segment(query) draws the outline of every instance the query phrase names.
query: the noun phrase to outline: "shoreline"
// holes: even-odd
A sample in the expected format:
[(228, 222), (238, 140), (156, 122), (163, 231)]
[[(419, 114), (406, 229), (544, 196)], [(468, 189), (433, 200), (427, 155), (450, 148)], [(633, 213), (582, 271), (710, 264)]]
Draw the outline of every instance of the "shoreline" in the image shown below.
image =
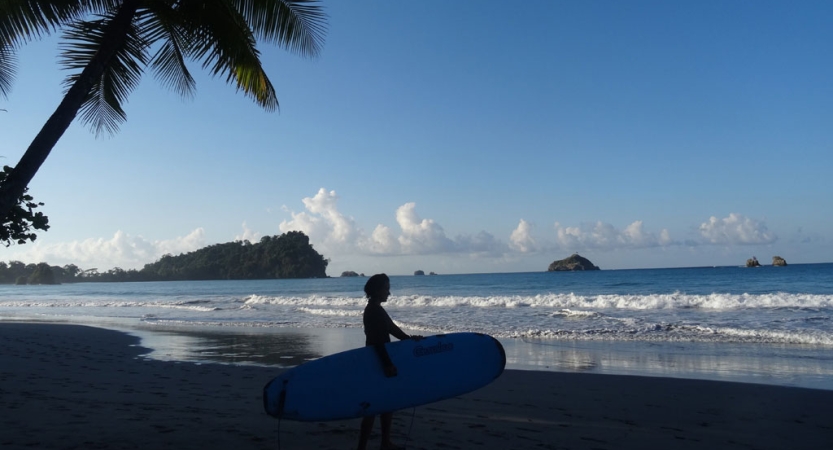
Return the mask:
[[(498, 338), (507, 354), (507, 369), (534, 371), (584, 373), (606, 375), (624, 375), (736, 382), (833, 390), (833, 358), (817, 359), (818, 348), (795, 345), (741, 344), (685, 342), (533, 340)], [(364, 346), (364, 336), (360, 328), (329, 328), (277, 327), (263, 328), (184, 326), (172, 327), (142, 326), (118, 330), (139, 336), (153, 350), (148, 357), (168, 361), (216, 362), (234, 364), (250, 364), (282, 368), (295, 366), (308, 360)], [(409, 333), (422, 334), (417, 330), (405, 330)]]
[[(138, 337), (111, 330), (80, 325), (0, 322), (0, 431), (0, 442), (5, 447), (130, 449), (135, 448), (185, 449), (222, 448), (250, 449), (351, 448), (356, 444), (359, 419), (313, 423), (278, 422), (262, 411), (261, 388), (281, 370), (261, 366), (160, 361), (149, 358)], [(755, 384), (584, 373), (508, 370), (492, 384), (475, 392), (395, 414), (393, 435), (396, 442), (411, 449), (458, 448), (502, 449), (579, 448), (698, 448), (721, 449), (762, 448), (825, 448), (833, 439), (833, 391)], [(374, 447), (379, 444), (378, 426), (369, 444)]]
[[(626, 341), (612, 341), (498, 338), (505, 348), (507, 359), (507, 369), (535, 371), (581, 373), (605, 375), (625, 375), (734, 382), (833, 390), (833, 357), (816, 347), (793, 344), (774, 344)], [(139, 322), (133, 319), (73, 318), (66, 320), (0, 319), (0, 323), (53, 323), (85, 325), (126, 333), (138, 338), (149, 351), (145, 357), (162, 361), (251, 365), (280, 369), (291, 367), (312, 359), (363, 346), (364, 336), (360, 328), (250, 327), (187, 325), (157, 325)], [(423, 334), (417, 330), (405, 330), (410, 333)]]

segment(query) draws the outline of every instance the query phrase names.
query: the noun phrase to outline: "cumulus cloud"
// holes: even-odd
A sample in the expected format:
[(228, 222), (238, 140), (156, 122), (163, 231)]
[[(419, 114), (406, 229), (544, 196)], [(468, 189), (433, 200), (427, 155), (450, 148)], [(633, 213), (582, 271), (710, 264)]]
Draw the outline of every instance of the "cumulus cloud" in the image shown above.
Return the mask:
[(703, 223), (699, 226), (699, 232), (702, 238), (711, 244), (737, 244), (741, 245), (764, 244), (774, 243), (778, 237), (773, 233), (769, 231), (765, 223), (736, 213), (732, 213), (727, 217), (722, 219), (712, 216), (707, 222)]
[(512, 249), (522, 253), (526, 253), (535, 252), (538, 248), (537, 242), (532, 235), (532, 225), (523, 219), (521, 219), (517, 227), (512, 232), (510, 236), (510, 246)]
[(281, 232), (296, 230), (304, 232), (319, 249), (327, 253), (344, 254), (355, 253), (373, 255), (423, 255), (453, 253), (480, 256), (498, 256), (510, 253), (530, 253), (552, 251), (608, 250), (620, 248), (647, 248), (674, 245), (668, 230), (663, 229), (658, 234), (645, 230), (642, 221), (636, 221), (621, 230), (604, 222), (567, 227), (555, 223), (555, 236), (544, 236), (540, 239), (533, 235), (534, 226), (522, 218), (508, 238), (508, 244), (485, 231), (449, 238), (442, 225), (432, 219), (419, 217), (415, 202), (408, 202), (397, 208), (394, 215), (398, 229), (381, 224), (377, 225), (369, 235), (356, 225), (355, 220), (342, 214), (338, 208), (338, 197), (335, 192), (321, 188), (315, 196), (302, 199), (306, 210), (298, 213), (290, 211), (291, 219), (283, 221), (280, 225)]
[(74, 241), (66, 243), (48, 244), (38, 243), (17, 254), (16, 258), (30, 262), (46, 261), (54, 265), (75, 264), (83, 268), (92, 268), (107, 269), (118, 267), (127, 269), (138, 268), (155, 261), (165, 254), (178, 254), (193, 251), (205, 246), (204, 229), (199, 227), (187, 235), (167, 240), (150, 241), (140, 236), (132, 236), (120, 230), (116, 232), (112, 238), (91, 238), (81, 241)]
[(363, 247), (368, 252), (374, 254), (394, 254), (399, 253), (399, 242), (391, 229), (379, 223), (374, 230), (369, 241), (359, 247)]
[(445, 233), (442, 227), (430, 219), (421, 219), (415, 210), (416, 204), (412, 202), (399, 206), (396, 212), (396, 220), (402, 230), (398, 240), (404, 253), (411, 254), (423, 254), (440, 253), (453, 251), (455, 246), (453, 241), (446, 237)]
[(621, 231), (612, 225), (600, 221), (592, 224), (584, 224), (574, 227), (565, 227), (556, 222), (555, 226), (556, 234), (556, 245), (561, 249), (573, 251), (590, 249), (609, 250), (620, 248), (629, 248), (633, 249), (657, 247), (671, 245), (673, 242), (668, 231), (664, 229), (658, 235), (644, 229), (642, 221), (635, 221)]
[(258, 242), (262, 238), (261, 233), (252, 231), (253, 230), (249, 229), (246, 222), (242, 222), (243, 234), (235, 236), (234, 241), (248, 241), (253, 243)]
[(292, 218), (280, 223), (280, 232), (301, 231), (308, 235), (318, 248), (329, 253), (355, 253), (378, 255), (422, 255), (448, 253), (452, 252), (469, 254), (498, 253), (506, 250), (506, 245), (492, 235), (484, 231), (475, 234), (449, 238), (440, 224), (431, 219), (420, 217), (413, 202), (405, 203), (396, 210), (394, 215), (398, 230), (379, 223), (369, 235), (360, 228), (353, 219), (342, 214), (338, 208), (338, 197), (335, 192), (321, 188), (315, 196), (302, 199), (306, 210), (298, 213), (287, 210)]
[(302, 200), (306, 210), (299, 213), (290, 212), (292, 220), (284, 221), (279, 225), (280, 232), (295, 231), (302, 231), (313, 240), (324, 247), (335, 251), (353, 249), (362, 238), (353, 219), (340, 213), (337, 206), (338, 196), (334, 190), (329, 191), (321, 187), (314, 197), (307, 197)]

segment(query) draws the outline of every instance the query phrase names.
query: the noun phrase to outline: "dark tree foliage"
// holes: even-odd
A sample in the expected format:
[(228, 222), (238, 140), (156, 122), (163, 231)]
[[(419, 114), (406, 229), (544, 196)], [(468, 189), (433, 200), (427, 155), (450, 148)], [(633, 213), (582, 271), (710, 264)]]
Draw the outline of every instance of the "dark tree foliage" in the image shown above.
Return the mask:
[(165, 255), (157, 262), (145, 265), (140, 273), (153, 280), (204, 280), (249, 279), (304, 278), (325, 278), (328, 261), (309, 244), (309, 238), (302, 232), (292, 231), (279, 236), (266, 236), (258, 243), (253, 244), (247, 241), (241, 241), (212, 245), (193, 252), (177, 256)]
[(76, 265), (67, 265), (63, 267), (57, 266), (50, 266), (46, 263), (32, 264), (25, 264), (19, 261), (11, 261), (8, 263), (4, 262), (0, 262), (0, 284), (55, 284), (68, 282), (79, 281), (76, 277), (80, 270)]
[(253, 244), (247, 241), (239, 241), (209, 246), (196, 251), (176, 256), (165, 255), (154, 263), (145, 265), (141, 270), (127, 270), (117, 267), (101, 273), (95, 268), (84, 270), (73, 264), (62, 267), (48, 265), (44, 263), (26, 265), (20, 261), (0, 262), (0, 283), (14, 283), (19, 279), (44, 284), (45, 271), (51, 272), (53, 283), (80, 282), (174, 281), (191, 280), (226, 280), (294, 278), (325, 278), (328, 261), (309, 244), (309, 239), (304, 233), (292, 231), (279, 236), (268, 236)]
[[(4, 218), (0, 224), (0, 241), (7, 247), (13, 243), (24, 244), (28, 241), (33, 241), (37, 238), (34, 230), (40, 230), (45, 231), (49, 229), (48, 221), (48, 217), (41, 212), (33, 212), (39, 206), (43, 206), (43, 203), (37, 203), (33, 201), (33, 197), (27, 194), (28, 187), (22, 196), (20, 196), (8, 215)], [(0, 173), (0, 184), (2, 184), (13, 168), (5, 165)]]
[(36, 265), (35, 269), (29, 277), (28, 280), (28, 284), (32, 285), (41, 284), (57, 284), (55, 276), (51, 268), (48, 264), (44, 263), (40, 263)]

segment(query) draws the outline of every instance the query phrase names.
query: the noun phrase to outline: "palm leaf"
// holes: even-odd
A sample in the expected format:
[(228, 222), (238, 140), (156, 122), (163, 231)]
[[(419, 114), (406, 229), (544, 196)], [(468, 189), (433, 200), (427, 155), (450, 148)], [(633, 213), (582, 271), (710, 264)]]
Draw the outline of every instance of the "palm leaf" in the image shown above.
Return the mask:
[[(140, 81), (143, 69), (148, 60), (147, 43), (140, 34), (135, 24), (131, 24), (124, 42), (117, 48), (115, 56), (104, 68), (103, 74), (94, 83), (80, 110), (81, 120), (89, 125), (97, 136), (103, 132), (110, 134), (117, 132), (120, 124), (126, 120), (126, 114), (121, 106)], [(69, 87), (77, 81), (81, 71), (87, 66), (101, 47), (106, 37), (106, 28), (113, 16), (105, 16), (100, 19), (80, 22), (71, 25), (65, 33), (66, 43), (62, 44), (61, 63), (66, 69), (78, 71), (65, 80), (65, 86)]]
[(193, 96), (196, 88), (195, 82), (185, 63), (185, 53), (192, 45), (189, 34), (185, 32), (179, 24), (179, 16), (178, 11), (163, 3), (155, 3), (148, 6), (148, 13), (141, 16), (138, 27), (142, 30), (142, 34), (150, 46), (159, 44), (158, 49), (152, 58), (149, 64), (154, 71), (157, 79), (164, 85), (171, 88), (180, 95), (189, 98)]
[(0, 44), (0, 95), (6, 97), (9, 95), (16, 70), (16, 62), (14, 53), (12, 48), (1, 43)]
[(257, 38), (262, 39), (269, 43), (275, 44), (306, 57), (317, 57), (322, 49), (326, 30), (326, 16), (319, 6), (319, 2), (312, 0), (233, 0), (234, 6), (240, 13), (251, 27)]
[(15, 50), (21, 45), (32, 40), (38, 39), (88, 14), (105, 11), (118, 5), (120, 2), (116, 0), (4, 0), (0, 2), (0, 95), (7, 97), (10, 91), (16, 70)]
[(118, 6), (121, 2), (117, 0), (2, 0), (0, 4), (0, 41), (9, 46), (15, 47), (33, 39), (37, 39), (89, 14), (102, 13)]
[(203, 68), (208, 70), (212, 76), (224, 76), (227, 82), (236, 84), (237, 89), (253, 99), (261, 106), (270, 111), (277, 109), (279, 105), (274, 87), (262, 67), (260, 60), (260, 54), (256, 47), (255, 36), (243, 17), (228, 1), (218, 0), (207, 0), (200, 2), (181, 2), (179, 11), (184, 30), (191, 35), (191, 46), (188, 50), (187, 55), (197, 60), (201, 60)]

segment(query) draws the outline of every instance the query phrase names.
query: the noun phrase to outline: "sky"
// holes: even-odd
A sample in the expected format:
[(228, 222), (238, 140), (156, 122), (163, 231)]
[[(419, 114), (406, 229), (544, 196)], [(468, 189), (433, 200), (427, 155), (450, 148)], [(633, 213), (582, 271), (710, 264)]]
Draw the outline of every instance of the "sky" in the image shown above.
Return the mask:
[[(754, 255), (765, 265), (777, 254), (791, 264), (833, 262), (833, 3), (826, 1), (529, 1), (385, 2), (323, 1), (329, 20), (322, 54), (311, 60), (265, 44), (259, 45), (264, 66), (278, 92), (280, 112), (266, 112), (221, 79), (212, 78), (195, 63), (188, 64), (198, 83), (195, 96), (184, 99), (158, 82), (149, 70), (124, 107), (128, 117), (117, 134), (98, 136), (76, 118), (29, 186), (52, 226), (32, 243), (0, 248), (0, 261), (46, 262), (52, 265), (75, 264), (84, 269), (139, 268), (167, 254), (179, 254), (217, 243), (258, 239), (294, 230), (306, 232), (316, 250), (330, 260), (327, 275), (338, 276), (344, 271), (404, 275), (419, 270), (441, 274), (544, 271), (551, 262), (579, 253), (604, 269), (742, 265)], [(61, 100), (66, 72), (58, 64), (60, 35), (29, 43), (18, 51), (18, 74), (10, 95), (0, 101), (0, 164), (14, 165)]]

